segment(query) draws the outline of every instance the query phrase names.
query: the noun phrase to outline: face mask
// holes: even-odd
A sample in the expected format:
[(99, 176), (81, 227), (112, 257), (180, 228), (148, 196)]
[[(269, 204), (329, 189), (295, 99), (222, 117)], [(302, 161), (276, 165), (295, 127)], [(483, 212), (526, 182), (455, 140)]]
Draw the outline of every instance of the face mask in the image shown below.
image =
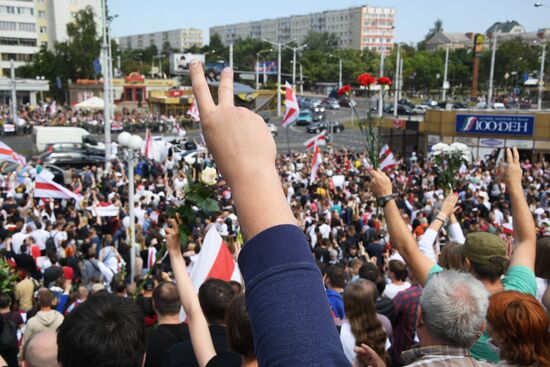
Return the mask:
[(487, 342), (488, 347), (494, 352), (500, 354), (500, 352), (499, 348), (494, 342), (493, 338), (489, 338)]

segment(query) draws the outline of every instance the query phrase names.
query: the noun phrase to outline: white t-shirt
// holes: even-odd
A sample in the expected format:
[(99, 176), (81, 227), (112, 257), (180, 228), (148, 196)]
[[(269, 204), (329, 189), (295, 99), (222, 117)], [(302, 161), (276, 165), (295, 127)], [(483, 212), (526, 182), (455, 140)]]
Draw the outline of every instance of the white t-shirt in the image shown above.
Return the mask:
[(324, 223), (319, 227), (319, 231), (322, 236), (323, 239), (328, 239), (331, 231), (331, 227), (328, 224)]
[(44, 250), (45, 248), (46, 242), (49, 237), (50, 237), (50, 233), (47, 231), (41, 228), (36, 230), (31, 233), (31, 235), (34, 239), (36, 244), (40, 249), (40, 250)]
[[(356, 345), (356, 341), (351, 329), (351, 326), (348, 320), (344, 320), (341, 327), (340, 334), (340, 338), (343, 348), (345, 354), (350, 363), (354, 362), (356, 355), (354, 349)], [(387, 350), (392, 346), (388, 338), (386, 338), (385, 349)]]
[(387, 284), (383, 295), (391, 299), (393, 299), (397, 294), (398, 293), (411, 287), (411, 285), (409, 282), (405, 282), (401, 285), (395, 285), (392, 283)]

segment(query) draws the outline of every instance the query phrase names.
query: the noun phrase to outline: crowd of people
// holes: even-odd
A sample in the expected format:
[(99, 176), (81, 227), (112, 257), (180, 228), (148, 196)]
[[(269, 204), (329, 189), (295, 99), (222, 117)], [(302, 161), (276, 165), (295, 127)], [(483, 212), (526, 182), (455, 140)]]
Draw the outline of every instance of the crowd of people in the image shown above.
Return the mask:
[[(444, 192), (438, 185), (438, 174), (429, 156), (421, 154), (398, 158), (397, 168), (384, 172), (371, 169), (365, 152), (325, 149), (316, 180), (310, 181), (312, 153), (303, 152), (277, 156), (274, 142), (261, 117), (232, 105), (231, 69), (223, 70), (217, 105), (212, 101), (200, 64), (189, 63), (209, 153), (200, 153), (194, 163), (170, 157), (156, 166), (142, 159), (135, 171), (136, 203), (128, 203), (128, 172), (123, 162), (113, 161), (108, 170), (94, 166), (72, 172), (65, 186), (83, 196), (81, 201), (34, 198), (32, 181), (44, 168), (32, 161), (17, 171), (0, 175), (0, 274), (12, 282), (1, 282), (0, 307), (0, 354), (10, 367), (22, 361), (28, 366), (292, 366), (486, 366), (498, 363), (505, 366), (550, 366), (550, 287), (550, 221), (548, 217), (549, 167), (543, 162), (520, 161), (516, 149), (461, 167), (454, 193)], [(196, 290), (187, 270), (196, 263), (207, 231), (215, 226), (238, 263), (242, 276), (241, 282), (209, 278)], [(181, 243), (180, 217), (170, 218), (166, 210), (185, 201), (187, 184), (199, 180), (207, 167), (219, 170), (214, 192), (221, 211), (205, 216), (197, 215), (184, 247)], [(136, 243), (129, 243), (128, 205), (135, 205)], [(119, 214), (103, 216), (100, 207), (116, 207)], [(134, 280), (129, 275), (131, 266), (136, 270)], [(165, 246), (168, 256), (157, 256)]]
[[(94, 134), (102, 134), (104, 130), (104, 120), (103, 111), (78, 109), (68, 106), (59, 106), (55, 102), (39, 106), (24, 105), (19, 107), (17, 121), (12, 121), (10, 107), (6, 105), (0, 105), (0, 135), (23, 135), (30, 134), (34, 126), (63, 126), (82, 127)], [(124, 108), (120, 112), (116, 112), (112, 121), (111, 130), (115, 132), (123, 130), (131, 132), (142, 132), (148, 128), (153, 132), (172, 132), (178, 129), (197, 128), (197, 124), (185, 114), (171, 115), (173, 114), (148, 113), (135, 109), (131, 110)]]

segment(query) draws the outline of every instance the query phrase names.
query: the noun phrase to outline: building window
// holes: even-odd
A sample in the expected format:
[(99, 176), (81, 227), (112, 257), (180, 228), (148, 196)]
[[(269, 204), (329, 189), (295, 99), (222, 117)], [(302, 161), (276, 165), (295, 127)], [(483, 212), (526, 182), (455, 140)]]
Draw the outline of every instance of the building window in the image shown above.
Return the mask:
[(3, 53), (1, 57), (2, 62), (3, 61), (8, 61), (13, 60), (19, 62), (31, 62), (32, 60), (32, 55), (30, 54), (9, 54)]
[(2, 21), (0, 21), (0, 30), (6, 30), (8, 31), (13, 30), (11, 31), (16, 30), (16, 22)]
[(21, 15), (34, 15), (34, 9), (32, 8), (18, 7), (18, 14)]
[(47, 33), (47, 27), (41, 26), (40, 29), (40, 33), (43, 34)]
[(46, 14), (45, 15), (45, 11), (39, 11), (38, 13), (38, 17), (42, 19), (45, 18)]
[(0, 13), (15, 14), (15, 7), (11, 6), (0, 6)]
[(24, 46), (36, 47), (37, 43), (37, 39), (18, 38), (4, 37), (0, 37), (0, 45)]
[(19, 30), (22, 31), (31, 32), (35, 32), (36, 30), (36, 25), (33, 23), (19, 23)]

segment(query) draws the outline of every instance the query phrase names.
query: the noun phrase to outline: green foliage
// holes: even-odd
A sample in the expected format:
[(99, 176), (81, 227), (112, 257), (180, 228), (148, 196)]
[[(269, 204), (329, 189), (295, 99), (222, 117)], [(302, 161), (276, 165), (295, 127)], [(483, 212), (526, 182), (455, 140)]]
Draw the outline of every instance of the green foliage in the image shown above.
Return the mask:
[(13, 270), (6, 261), (5, 259), (0, 259), (0, 293), (10, 293), (14, 291), (15, 285), (19, 280), (19, 276), (13, 272)]

